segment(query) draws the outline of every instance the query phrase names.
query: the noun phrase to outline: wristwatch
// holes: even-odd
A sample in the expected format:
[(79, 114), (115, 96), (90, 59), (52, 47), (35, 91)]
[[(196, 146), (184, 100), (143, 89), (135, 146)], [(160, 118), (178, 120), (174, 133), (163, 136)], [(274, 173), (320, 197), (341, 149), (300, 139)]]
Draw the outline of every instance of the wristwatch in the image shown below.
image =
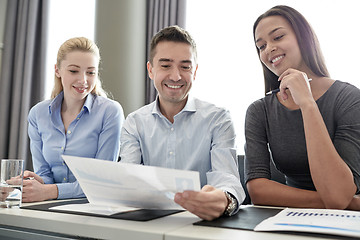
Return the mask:
[(226, 197), (228, 201), (228, 204), (224, 212), (224, 215), (227, 216), (232, 216), (235, 211), (237, 208), (237, 201), (232, 195), (232, 194), (226, 191), (224, 191)]

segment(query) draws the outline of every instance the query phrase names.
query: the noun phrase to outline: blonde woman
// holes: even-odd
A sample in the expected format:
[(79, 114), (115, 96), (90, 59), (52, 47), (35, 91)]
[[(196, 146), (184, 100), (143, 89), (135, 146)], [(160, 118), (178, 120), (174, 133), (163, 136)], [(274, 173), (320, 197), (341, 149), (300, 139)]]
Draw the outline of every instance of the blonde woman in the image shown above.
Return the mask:
[(123, 109), (118, 102), (108, 99), (105, 92), (102, 88), (98, 74), (100, 59), (99, 50), (95, 43), (84, 37), (70, 39), (63, 43), (58, 52), (55, 68), (55, 84), (51, 95), (51, 99), (40, 102), (30, 110), (28, 118), (28, 132), (33, 163), (34, 172), (26, 171), (24, 177), (32, 180), (24, 180), (23, 197), (23, 202), (43, 201), (49, 199), (60, 199), (85, 197), (76, 179), (62, 159), (60, 155), (71, 155), (113, 161), (117, 161), (120, 145), (120, 131), (124, 120)]

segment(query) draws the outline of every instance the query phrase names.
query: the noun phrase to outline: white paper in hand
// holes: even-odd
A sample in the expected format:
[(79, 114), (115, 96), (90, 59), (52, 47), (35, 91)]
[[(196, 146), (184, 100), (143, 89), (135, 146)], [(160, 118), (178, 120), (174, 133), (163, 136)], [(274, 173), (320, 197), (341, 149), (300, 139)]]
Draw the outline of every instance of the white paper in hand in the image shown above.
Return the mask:
[(115, 207), (122, 206), (151, 209), (184, 209), (172, 200), (176, 192), (181, 192), (185, 190), (189, 190), (200, 191), (200, 180), (198, 172), (139, 165), (106, 161), (97, 159), (68, 156), (63, 155), (62, 157), (78, 181), (89, 202), (95, 205), (102, 205)]

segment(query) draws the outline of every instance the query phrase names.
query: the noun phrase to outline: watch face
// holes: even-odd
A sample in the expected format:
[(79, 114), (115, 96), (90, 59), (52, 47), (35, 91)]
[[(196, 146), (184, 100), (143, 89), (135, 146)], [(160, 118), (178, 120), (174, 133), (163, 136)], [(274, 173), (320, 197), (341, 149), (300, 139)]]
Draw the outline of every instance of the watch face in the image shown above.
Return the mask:
[(230, 215), (235, 209), (236, 205), (234, 201), (232, 201), (229, 205), (228, 207)]
[(225, 214), (229, 216), (231, 216), (231, 214), (235, 211), (237, 204), (236, 199), (231, 196), (228, 192), (225, 192), (225, 194), (229, 202), (229, 203), (225, 211)]

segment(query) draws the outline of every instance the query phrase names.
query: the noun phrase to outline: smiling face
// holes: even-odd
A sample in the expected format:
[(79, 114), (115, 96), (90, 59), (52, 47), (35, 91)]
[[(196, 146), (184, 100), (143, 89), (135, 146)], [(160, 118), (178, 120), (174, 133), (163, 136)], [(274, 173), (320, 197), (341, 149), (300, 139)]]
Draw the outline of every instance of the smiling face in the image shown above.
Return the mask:
[(55, 68), (55, 74), (61, 81), (64, 93), (64, 99), (72, 99), (78, 101), (84, 101), (86, 97), (94, 88), (97, 80), (98, 74), (98, 68), (99, 60), (93, 53), (87, 52), (78, 51), (74, 51), (67, 54), (65, 59), (61, 61), (60, 67), (56, 65)]
[(303, 60), (296, 36), (291, 26), (287, 20), (280, 16), (270, 16), (261, 20), (257, 26), (255, 32), (255, 37), (256, 45), (259, 50), (260, 59), (265, 66), (277, 76), (281, 75), (286, 70), (289, 68), (293, 68), (299, 70), (306, 71), (307, 68)]
[(151, 65), (149, 61), (147, 65), (149, 76), (154, 82), (155, 87), (158, 91), (160, 104), (162, 106), (171, 106), (171, 104), (179, 104), (185, 106), (189, 92), (191, 88), (193, 80), (195, 80), (197, 65), (196, 66), (192, 47), (188, 44), (180, 42), (166, 41), (162, 41), (157, 44), (155, 54)]

